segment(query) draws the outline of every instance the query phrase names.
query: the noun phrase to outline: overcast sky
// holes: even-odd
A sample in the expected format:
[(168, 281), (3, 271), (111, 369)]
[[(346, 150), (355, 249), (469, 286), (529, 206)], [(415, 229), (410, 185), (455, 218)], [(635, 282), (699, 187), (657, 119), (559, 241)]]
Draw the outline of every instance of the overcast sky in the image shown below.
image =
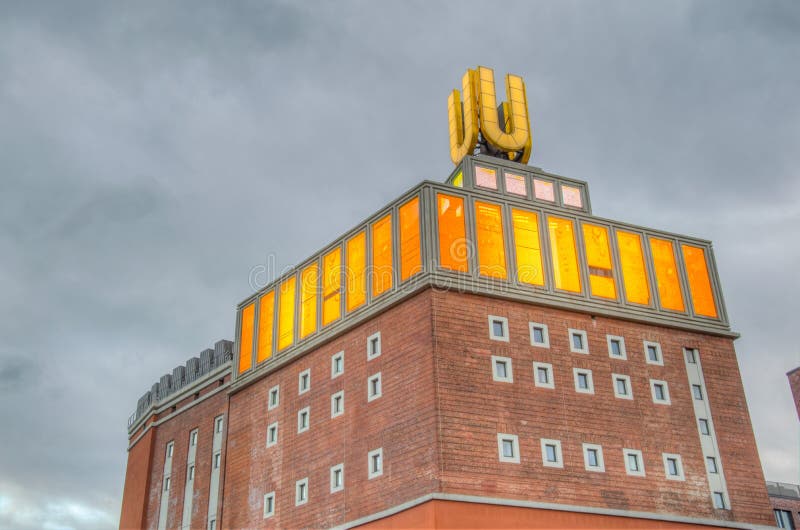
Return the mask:
[(274, 256), (279, 267), (297, 263), (421, 180), (444, 180), (450, 171), (446, 99), (467, 68), (481, 64), (525, 77), (534, 135), (532, 165), (589, 182), (596, 215), (713, 240), (733, 330), (743, 334), (736, 346), (766, 479), (798, 482), (798, 424), (784, 372), (800, 364), (797, 318), (800, 312), (800, 4), (793, 2), (472, 3), (468, 2), (172, 3), (85, 4), (75, 1), (2, 3), (0, 17), (0, 425), (0, 528), (115, 528), (118, 522), (126, 459), (126, 421), (138, 398), (158, 377), (221, 338), (233, 339), (235, 304), (250, 293), (249, 270)]

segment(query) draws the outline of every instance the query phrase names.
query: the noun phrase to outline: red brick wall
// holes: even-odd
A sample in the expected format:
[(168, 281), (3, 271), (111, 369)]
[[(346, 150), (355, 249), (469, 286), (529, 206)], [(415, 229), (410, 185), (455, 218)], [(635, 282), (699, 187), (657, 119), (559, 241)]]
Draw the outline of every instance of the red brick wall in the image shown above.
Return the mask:
[(135, 529), (142, 528), (147, 507), (146, 503), (148, 496), (150, 465), (152, 454), (153, 430), (146, 433), (129, 451), (125, 480), (119, 529)]
[(797, 368), (787, 374), (788, 379), (794, 402), (799, 419), (800, 417), (800, 368)]
[[(433, 301), (436, 366), (440, 409), (441, 478), (442, 490), (448, 492), (715, 518), (726, 518), (762, 524), (772, 523), (767, 494), (731, 340), (682, 331), (453, 292), (436, 292)], [(699, 350), (732, 508), (730, 512), (713, 510), (682, 351), (685, 345)], [(499, 463), (496, 433), (518, 434), (522, 464)], [(565, 465), (561, 470), (542, 466), (540, 438), (558, 439), (562, 443)], [(603, 445), (606, 473), (585, 471), (581, 444), (585, 442)], [(646, 478), (626, 475), (621, 448), (641, 449), (644, 457)], [(493, 382), (490, 355), (512, 357), (514, 383)], [(681, 454), (686, 477), (684, 483), (665, 479), (662, 452)], [(552, 363), (556, 388), (552, 390), (533, 386), (533, 361)], [(487, 315), (509, 318), (510, 343), (489, 340)], [(593, 370), (595, 395), (578, 394), (574, 391), (573, 366)], [(610, 375), (614, 372), (631, 376), (634, 400), (615, 399)], [(543, 323), (549, 326), (550, 349), (531, 347), (528, 321)], [(567, 328), (587, 331), (590, 355), (570, 353)], [(649, 379), (667, 380), (672, 404), (667, 406), (652, 403)], [(609, 359), (606, 334), (624, 336), (628, 360)], [(661, 343), (665, 366), (646, 364), (643, 351), (643, 340)]]
[[(773, 509), (777, 509), (789, 511), (791, 514), (795, 529), (796, 528), (800, 528), (800, 499), (794, 499), (771, 496), (770, 501)], [(773, 525), (775, 524), (775, 520), (773, 520)]]

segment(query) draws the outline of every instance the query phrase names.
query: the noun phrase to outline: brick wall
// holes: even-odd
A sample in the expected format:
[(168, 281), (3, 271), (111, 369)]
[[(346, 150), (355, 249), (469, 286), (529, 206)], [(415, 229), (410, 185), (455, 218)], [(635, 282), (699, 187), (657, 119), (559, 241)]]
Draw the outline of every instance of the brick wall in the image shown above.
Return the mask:
[(800, 418), (800, 368), (797, 368), (787, 373), (787, 376), (792, 394), (794, 402), (799, 418)]
[[(794, 498), (787, 498), (774, 496), (770, 496), (770, 501), (773, 509), (784, 510), (790, 512), (794, 524), (794, 528), (800, 528), (800, 499)], [(771, 524), (775, 524), (774, 518)]]
[(146, 504), (149, 494), (150, 463), (152, 458), (153, 436), (154, 431), (150, 430), (129, 450), (120, 520), (120, 529), (126, 529), (143, 528), (147, 506)]

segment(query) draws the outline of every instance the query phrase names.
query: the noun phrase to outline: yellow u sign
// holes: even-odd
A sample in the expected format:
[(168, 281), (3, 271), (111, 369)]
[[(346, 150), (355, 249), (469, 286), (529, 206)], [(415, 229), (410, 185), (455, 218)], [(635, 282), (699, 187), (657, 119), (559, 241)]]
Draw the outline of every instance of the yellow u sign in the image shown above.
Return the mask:
[(450, 144), (451, 158), (457, 165), (465, 155), (472, 154), (476, 146), (480, 145), (482, 152), (523, 163), (529, 161), (531, 150), (531, 134), (528, 113), (525, 85), (521, 77), (510, 74), (506, 76), (506, 94), (509, 100), (497, 106), (493, 69), (479, 66), (476, 70), (468, 70), (462, 79), (463, 102), (462, 96), (457, 89), (453, 90), (448, 99)]

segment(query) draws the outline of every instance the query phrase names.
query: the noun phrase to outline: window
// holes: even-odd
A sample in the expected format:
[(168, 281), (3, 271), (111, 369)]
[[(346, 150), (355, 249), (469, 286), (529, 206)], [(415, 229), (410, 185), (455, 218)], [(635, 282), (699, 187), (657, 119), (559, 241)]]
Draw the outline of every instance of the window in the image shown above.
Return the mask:
[(554, 389), (554, 382), (552, 365), (547, 363), (534, 362), (533, 365), (535, 386), (545, 388)]
[(671, 404), (668, 387), (667, 383), (665, 381), (655, 380), (651, 379), (650, 382), (652, 398), (654, 403), (659, 404), (663, 404), (667, 405)]
[(543, 465), (549, 467), (563, 468), (563, 460), (561, 446), (561, 442), (557, 440), (541, 439), (541, 445)]
[(491, 359), (492, 363), (493, 381), (513, 383), (512, 360), (506, 357), (492, 356)]
[(296, 481), (296, 492), (295, 505), (298, 506), (305, 504), (308, 500), (308, 478), (303, 478), (303, 479)]
[(198, 432), (195, 430), (190, 433), (190, 446), (196, 446), (197, 444), (197, 436)]
[(625, 460), (626, 474), (634, 476), (645, 476), (644, 463), (642, 453), (640, 450), (628, 449), (623, 449), (623, 455)]
[(218, 452), (214, 454), (213, 461), (213, 467), (214, 469), (218, 469), (220, 468), (221, 460), (221, 454), (222, 453)]
[(784, 510), (774, 509), (774, 513), (778, 528), (789, 529), (794, 530), (794, 524), (792, 519), (792, 515), (790, 511)]
[(529, 325), (530, 331), (531, 345), (539, 347), (550, 348), (548, 328), (547, 325), (538, 323), (530, 322)]
[(625, 347), (624, 338), (619, 336), (607, 335), (607, 340), (609, 355), (611, 358), (622, 359), (627, 359), (627, 356)]
[(211, 530), (216, 530), (216, 521), (215, 519), (211, 519), (209, 522), (208, 529)]
[(644, 345), (646, 360), (648, 364), (663, 365), (663, 358), (661, 350), (660, 344), (655, 342), (644, 341)]
[(174, 444), (173, 442), (169, 442), (167, 445), (166, 450), (166, 458), (171, 458), (173, 454), (173, 448)]
[(710, 435), (710, 426), (708, 420), (703, 418), (698, 419), (699, 425), (699, 429), (702, 435)]
[(382, 352), (381, 347), (381, 336), (380, 332), (376, 332), (367, 338), (367, 361), (371, 360), (380, 356)]
[(588, 471), (601, 472), (605, 472), (605, 468), (604, 463), (602, 449), (600, 445), (584, 443), (582, 444), (584, 457), (585, 469)]
[(268, 410), (275, 409), (279, 404), (279, 396), (280, 386), (276, 385), (271, 388), (269, 392), (268, 405)]
[(331, 418), (338, 417), (344, 413), (344, 392), (343, 390), (336, 393), (331, 396)]
[(592, 375), (591, 370), (575, 368), (573, 368), (575, 388), (576, 392), (590, 394), (594, 394)]
[(195, 467), (194, 465), (190, 465), (190, 466), (188, 469), (187, 476), (187, 480), (191, 481), (192, 480), (194, 479), (194, 475)]
[(272, 423), (268, 426), (267, 433), (266, 447), (270, 447), (276, 444), (278, 440), (278, 421)]
[(298, 380), (298, 394), (302, 394), (307, 392), (310, 388), (310, 382), (311, 384), (310, 375), (310, 369), (307, 369), (299, 373)]
[(692, 393), (695, 400), (703, 400), (703, 390), (701, 386), (696, 384), (692, 384)]
[(298, 412), (298, 433), (304, 432), (309, 429), (310, 419), (310, 407), (305, 407)]
[(381, 373), (379, 372), (371, 376), (368, 380), (368, 402), (377, 399), (381, 397), (382, 393)]
[(586, 331), (579, 330), (569, 329), (570, 350), (575, 353), (587, 354), (589, 353), (588, 346), (588, 340)]
[(275, 493), (274, 491), (264, 495), (263, 518), (268, 518), (274, 515), (275, 511)]
[(369, 474), (368, 478), (371, 479), (375, 478), (383, 474), (383, 459), (382, 448), (381, 448), (368, 452), (368, 466)]
[(680, 455), (664, 453), (662, 455), (665, 471), (666, 478), (672, 480), (678, 480), (683, 481), (685, 479)]
[(222, 433), (223, 429), (223, 419), (222, 417), (218, 417), (215, 421), (215, 432), (218, 433)]
[(331, 379), (335, 378), (340, 375), (344, 372), (344, 351), (341, 351), (331, 357)]
[(706, 456), (706, 465), (708, 473), (715, 474), (719, 473), (716, 458), (712, 456), (708, 456), (707, 458)]
[(164, 481), (164, 491), (168, 493), (170, 489), (171, 481), (171, 477), (166, 477)]
[(633, 400), (633, 395), (630, 376), (619, 374), (612, 374), (612, 378), (614, 387), (614, 396), (621, 399), (626, 399)]
[(490, 339), (494, 340), (507, 342), (509, 341), (508, 326), (508, 318), (490, 315), (488, 317)]
[(514, 463), (520, 463), (518, 436), (510, 434), (497, 433), (498, 447), (499, 462)]
[(713, 500), (714, 508), (719, 509), (727, 509), (724, 493), (715, 491), (713, 494)]
[(332, 493), (340, 491), (344, 489), (344, 473), (343, 464), (338, 464), (330, 468), (330, 492)]
[(697, 362), (697, 353), (695, 349), (688, 348), (684, 348), (684, 353), (686, 362), (689, 364), (696, 364)]

